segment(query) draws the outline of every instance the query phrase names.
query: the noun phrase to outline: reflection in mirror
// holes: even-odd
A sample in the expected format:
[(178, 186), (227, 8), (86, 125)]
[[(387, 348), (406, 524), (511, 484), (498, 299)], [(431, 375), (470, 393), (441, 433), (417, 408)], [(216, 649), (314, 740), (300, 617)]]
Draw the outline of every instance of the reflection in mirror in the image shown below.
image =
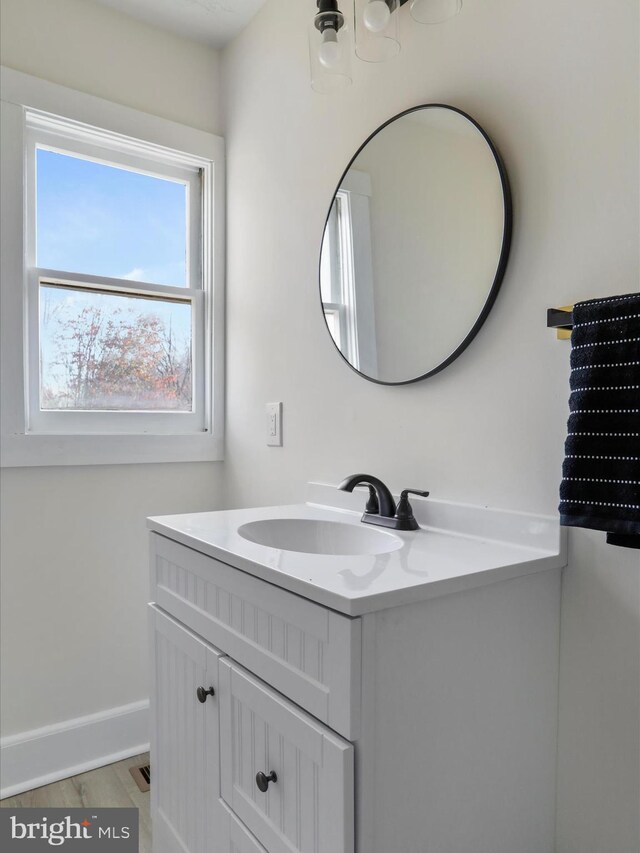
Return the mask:
[(343, 176), (328, 215), (321, 252), (320, 285), (324, 316), (335, 344), (352, 367), (374, 381), (393, 384), (414, 381), (442, 368), (469, 343), (490, 307), (504, 270), (510, 235), (510, 205), (506, 176), (497, 154), (481, 129), (469, 118), (451, 107), (433, 106), (415, 109), (386, 124), (360, 149)]

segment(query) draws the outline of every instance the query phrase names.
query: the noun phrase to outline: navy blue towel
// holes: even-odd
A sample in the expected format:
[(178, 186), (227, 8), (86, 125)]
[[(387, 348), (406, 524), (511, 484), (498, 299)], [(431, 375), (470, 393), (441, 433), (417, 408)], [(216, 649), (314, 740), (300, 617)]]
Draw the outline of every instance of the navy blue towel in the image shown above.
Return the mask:
[(640, 549), (640, 293), (636, 293), (578, 303), (574, 306), (573, 315), (569, 417), (559, 507), (562, 525), (583, 527), (607, 531), (607, 543)]

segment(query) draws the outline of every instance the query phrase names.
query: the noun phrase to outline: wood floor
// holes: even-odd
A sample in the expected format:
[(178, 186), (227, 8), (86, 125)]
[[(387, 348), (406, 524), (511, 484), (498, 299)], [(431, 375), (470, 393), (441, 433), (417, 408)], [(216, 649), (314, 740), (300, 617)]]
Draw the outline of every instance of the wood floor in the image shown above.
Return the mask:
[(139, 853), (151, 853), (151, 832), (149, 806), (149, 792), (142, 793), (138, 788), (129, 771), (130, 767), (149, 763), (149, 754), (142, 754), (131, 758), (11, 797), (0, 801), (0, 807), (18, 808), (23, 807), (137, 807), (139, 811)]

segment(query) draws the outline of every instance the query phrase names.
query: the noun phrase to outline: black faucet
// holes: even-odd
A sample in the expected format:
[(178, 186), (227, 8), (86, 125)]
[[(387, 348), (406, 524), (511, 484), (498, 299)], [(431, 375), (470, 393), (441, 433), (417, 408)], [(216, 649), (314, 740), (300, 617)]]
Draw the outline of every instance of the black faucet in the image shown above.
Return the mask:
[(344, 479), (337, 488), (351, 493), (355, 487), (362, 484), (369, 486), (369, 496), (362, 519), (363, 523), (373, 524), (403, 531), (420, 529), (415, 518), (408, 497), (409, 493), (426, 497), (430, 493), (426, 491), (407, 489), (403, 490), (397, 506), (389, 489), (382, 481), (374, 476), (366, 474), (355, 474)]

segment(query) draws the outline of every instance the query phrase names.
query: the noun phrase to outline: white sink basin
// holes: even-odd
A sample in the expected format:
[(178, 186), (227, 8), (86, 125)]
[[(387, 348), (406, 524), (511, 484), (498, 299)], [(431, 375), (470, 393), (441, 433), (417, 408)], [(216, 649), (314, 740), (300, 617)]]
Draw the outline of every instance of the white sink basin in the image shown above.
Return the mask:
[(394, 534), (366, 526), (323, 520), (290, 518), (278, 519), (274, 518), (245, 523), (238, 528), (238, 534), (250, 542), (281, 550), (327, 555), (374, 555), (390, 552), (402, 547), (403, 541)]

